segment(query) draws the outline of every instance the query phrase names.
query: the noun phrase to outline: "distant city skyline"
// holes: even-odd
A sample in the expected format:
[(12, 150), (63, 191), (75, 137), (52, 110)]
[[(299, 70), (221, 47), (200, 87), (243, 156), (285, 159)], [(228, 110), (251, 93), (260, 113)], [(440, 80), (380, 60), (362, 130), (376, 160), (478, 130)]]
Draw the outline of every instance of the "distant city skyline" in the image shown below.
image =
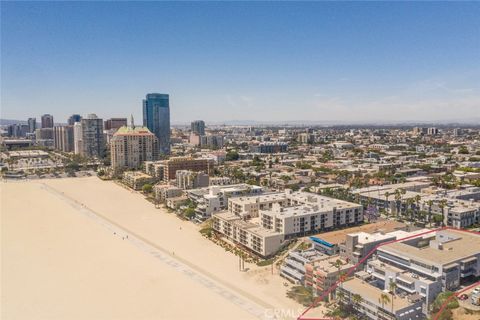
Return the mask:
[(99, 118), (128, 117), (132, 114), (139, 124), (142, 117), (142, 100), (148, 92), (162, 92), (170, 95), (171, 124), (187, 124), (201, 118), (206, 124), (248, 120), (261, 123), (303, 121), (358, 123), (417, 121), (465, 121), (480, 117), (480, 3), (329, 3), (218, 3), (112, 2), (1, 2), (1, 118), (23, 120), (51, 113), (56, 123), (65, 123), (72, 114), (96, 113)]

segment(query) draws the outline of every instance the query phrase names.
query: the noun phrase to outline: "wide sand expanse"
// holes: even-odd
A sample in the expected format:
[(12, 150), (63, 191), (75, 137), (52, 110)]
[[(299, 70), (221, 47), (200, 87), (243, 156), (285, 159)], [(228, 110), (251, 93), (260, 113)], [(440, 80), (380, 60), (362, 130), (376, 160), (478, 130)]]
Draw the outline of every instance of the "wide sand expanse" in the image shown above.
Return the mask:
[[(2, 258), (1, 281), (1, 319), (189, 319), (193, 318), (208, 319), (234, 318), (243, 319), (253, 319), (253, 315), (191, 277), (186, 275), (155, 257), (140, 250), (117, 231), (115, 235), (109, 229), (81, 213), (75, 207), (47, 189), (38, 182), (1, 182), (1, 238)], [(83, 180), (57, 181), (61, 184), (70, 184), (72, 188), (85, 189), (89, 183), (96, 184), (102, 181), (91, 179)], [(110, 197), (102, 200), (106, 202), (117, 202)], [(117, 186), (112, 185), (107, 188), (121, 189)]]
[[(292, 319), (301, 312), (302, 307), (285, 297), (284, 281), (277, 275), (271, 276), (269, 267), (261, 268), (247, 264), (248, 272), (238, 272), (238, 258), (201, 236), (194, 224), (183, 221), (163, 210), (156, 209), (138, 193), (129, 191), (111, 182), (102, 181), (95, 177), (2, 183), (2, 319), (164, 319), (211, 318), (245, 319), (278, 315)], [(98, 215), (108, 220), (94, 219)]]

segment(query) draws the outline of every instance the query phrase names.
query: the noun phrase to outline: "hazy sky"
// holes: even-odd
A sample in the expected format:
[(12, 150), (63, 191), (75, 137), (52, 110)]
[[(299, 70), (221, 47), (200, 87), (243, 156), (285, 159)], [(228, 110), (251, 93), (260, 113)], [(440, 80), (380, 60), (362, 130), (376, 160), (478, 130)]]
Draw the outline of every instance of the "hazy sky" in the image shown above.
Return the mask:
[(147, 92), (170, 93), (172, 123), (201, 119), (208, 121), (237, 120), (283, 121), (290, 120), (342, 120), (346, 121), (407, 120), (446, 120), (480, 118), (480, 2), (382, 3), (231, 3), (91, 2), (1, 2), (1, 118), (24, 119), (46, 113), (53, 114), (56, 122), (65, 122), (69, 114), (94, 112), (103, 118), (134, 115), (141, 123), (141, 101)]

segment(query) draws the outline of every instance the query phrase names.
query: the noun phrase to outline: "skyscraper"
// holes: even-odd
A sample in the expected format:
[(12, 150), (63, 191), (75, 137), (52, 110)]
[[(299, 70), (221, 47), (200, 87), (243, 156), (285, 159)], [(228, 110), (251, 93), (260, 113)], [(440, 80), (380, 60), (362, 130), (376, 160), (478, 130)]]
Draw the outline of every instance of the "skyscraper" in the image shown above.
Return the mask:
[(83, 145), (82, 140), (82, 127), (81, 122), (75, 122), (73, 126), (74, 128), (74, 153), (77, 154), (81, 154), (83, 153), (82, 150)]
[(45, 114), (41, 116), (41, 128), (53, 128), (54, 126), (54, 120), (52, 115), (49, 114)]
[(169, 98), (168, 94), (151, 93), (146, 95), (146, 99), (143, 100), (143, 125), (149, 129), (158, 138), (159, 144), (159, 151), (163, 154), (168, 154), (170, 151), (170, 121)]
[(103, 124), (103, 120), (99, 118), (94, 114), (89, 114), (86, 118), (81, 119), (82, 135), (82, 139), (81, 155), (88, 157), (93, 157), (102, 158), (104, 155), (104, 147)]
[(66, 126), (56, 126), (53, 128), (54, 140), (54, 146), (55, 148), (64, 152), (70, 152), (74, 151), (74, 130), (72, 125), (68, 125)]
[(202, 120), (196, 120), (191, 123), (191, 131), (201, 136), (204, 135), (205, 135), (205, 122)]
[(34, 133), (37, 127), (36, 124), (36, 118), (28, 118), (28, 121), (29, 131), (27, 132)]
[(74, 125), (75, 122), (80, 122), (82, 118), (79, 114), (75, 114), (71, 115), (68, 119), (68, 125)]

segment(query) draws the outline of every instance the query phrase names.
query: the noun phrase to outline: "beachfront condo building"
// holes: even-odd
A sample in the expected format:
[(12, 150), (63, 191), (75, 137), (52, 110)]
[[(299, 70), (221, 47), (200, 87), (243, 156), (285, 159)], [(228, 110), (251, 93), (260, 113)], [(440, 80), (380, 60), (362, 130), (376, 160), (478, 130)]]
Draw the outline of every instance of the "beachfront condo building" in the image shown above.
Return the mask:
[(82, 127), (81, 122), (75, 122), (73, 126), (74, 136), (74, 153), (76, 154), (80, 154), (82, 153), (81, 150), (83, 146), (82, 139)]
[(262, 193), (263, 189), (262, 187), (246, 184), (235, 184), (233, 185), (210, 186), (206, 188), (193, 189), (187, 191), (188, 198), (196, 204), (196, 214), (197, 220), (202, 221), (210, 217), (214, 213), (227, 209), (228, 201), (231, 198), (250, 195), (257, 195)]
[(103, 128), (103, 120), (97, 117), (96, 114), (89, 114), (81, 120), (81, 128), (82, 134), (81, 138), (82, 142), (82, 146), (80, 149), (80, 154), (85, 157), (90, 157), (103, 158), (105, 145), (104, 141)]
[(111, 140), (110, 146), (111, 156), (111, 166), (114, 171), (127, 168), (134, 169), (138, 169), (144, 161), (150, 161), (157, 160), (158, 156), (158, 140), (154, 134), (145, 127), (136, 127), (132, 124), (130, 127), (124, 126), (120, 127), (114, 134)]
[[(235, 242), (262, 256), (267, 251), (269, 255), (279, 250), (286, 240), (343, 227), (355, 225), (363, 222), (363, 207), (358, 204), (340, 200), (305, 192), (294, 192), (286, 190), (282, 192), (262, 195), (229, 200), (228, 211), (213, 214), (213, 228)], [(239, 235), (248, 231), (243, 227), (256, 231), (257, 243), (240, 240)], [(253, 228), (252, 223), (266, 232), (260, 232), (258, 228)], [(277, 235), (281, 235), (282, 242), (277, 241)]]
[(55, 149), (65, 152), (70, 152), (74, 151), (74, 130), (73, 126), (69, 125), (65, 126), (55, 126), (53, 129), (54, 141), (54, 145)]
[(143, 101), (143, 126), (147, 127), (157, 138), (159, 142), (159, 150), (160, 154), (170, 154), (170, 119), (169, 96), (168, 94), (151, 93), (146, 95), (146, 97)]

